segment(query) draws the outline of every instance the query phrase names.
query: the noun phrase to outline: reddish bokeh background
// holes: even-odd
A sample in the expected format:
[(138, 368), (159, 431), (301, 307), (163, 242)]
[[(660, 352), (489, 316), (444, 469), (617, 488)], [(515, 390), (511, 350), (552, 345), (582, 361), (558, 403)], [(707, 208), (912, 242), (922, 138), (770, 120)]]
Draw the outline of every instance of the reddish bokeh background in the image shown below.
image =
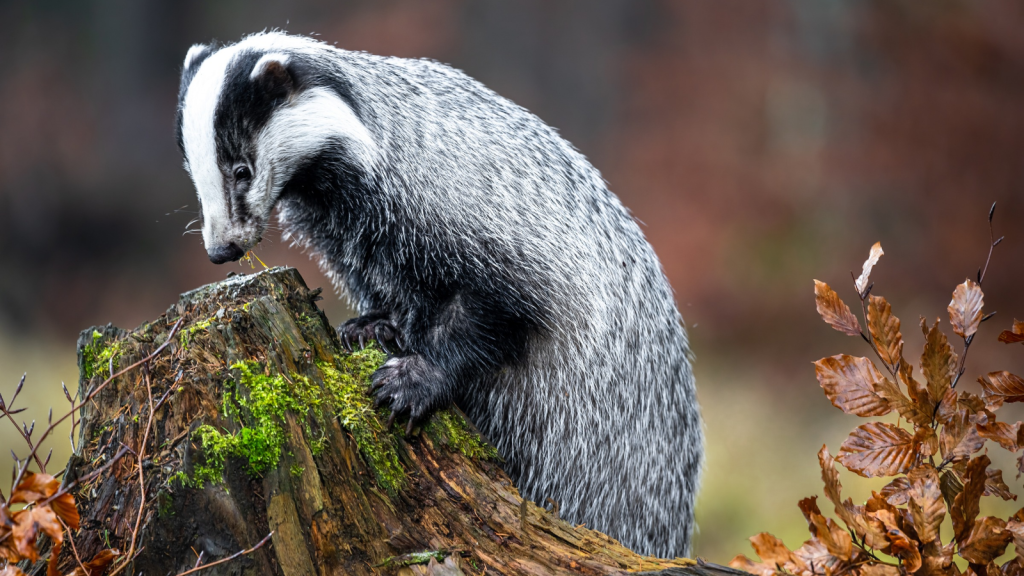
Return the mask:
[[(664, 264), (693, 339), (712, 450), (731, 425), (733, 398), (761, 395), (767, 426), (776, 418), (803, 426), (810, 446), (842, 441), (821, 435), (828, 403), (816, 388), (810, 361), (837, 352), (867, 353), (817, 320), (812, 301), (812, 277), (829, 282), (851, 299), (849, 271), (858, 268), (872, 243), (880, 240), (887, 251), (874, 277), (903, 320), (909, 349), (919, 346), (918, 315), (943, 316), (953, 287), (983, 264), (988, 240), (986, 212), (997, 201), (996, 234), (1005, 234), (985, 283), (987, 309), (1000, 312), (971, 353), (968, 371), (1024, 368), (1014, 351), (993, 343), (996, 332), (1024, 313), (1024, 195), (1024, 4), (1011, 2), (935, 1), (772, 1), (486, 0), (330, 1), (0, 0), (0, 281), (1, 392), (6, 394), (22, 371), (73, 370), (75, 337), (86, 326), (111, 322), (128, 328), (159, 315), (182, 292), (240, 269), (209, 264), (198, 236), (181, 236), (197, 205), (172, 135), (179, 65), (192, 42), (229, 41), (268, 27), (311, 33), (345, 48), (449, 62), (539, 115), (587, 154), (638, 219)], [(707, 503), (697, 550), (722, 562), (750, 532), (738, 517), (767, 517)], [(298, 265), (310, 285), (327, 285), (307, 257), (273, 237), (258, 253), (266, 263)], [(323, 305), (337, 323), (348, 310), (330, 297)], [(749, 431), (750, 450), (780, 450), (762, 444), (762, 431)], [(720, 478), (724, 467), (712, 452), (708, 478)], [(812, 463), (814, 451), (792, 455)]]

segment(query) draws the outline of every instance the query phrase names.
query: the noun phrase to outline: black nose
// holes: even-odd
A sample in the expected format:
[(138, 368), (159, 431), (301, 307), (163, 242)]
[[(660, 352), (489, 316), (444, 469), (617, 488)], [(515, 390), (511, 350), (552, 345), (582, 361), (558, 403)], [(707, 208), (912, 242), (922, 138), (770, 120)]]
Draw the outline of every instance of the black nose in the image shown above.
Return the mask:
[(208, 254), (211, 261), (215, 264), (220, 264), (231, 261), (237, 261), (244, 255), (244, 251), (236, 243), (232, 242), (231, 243), (213, 248), (208, 250)]

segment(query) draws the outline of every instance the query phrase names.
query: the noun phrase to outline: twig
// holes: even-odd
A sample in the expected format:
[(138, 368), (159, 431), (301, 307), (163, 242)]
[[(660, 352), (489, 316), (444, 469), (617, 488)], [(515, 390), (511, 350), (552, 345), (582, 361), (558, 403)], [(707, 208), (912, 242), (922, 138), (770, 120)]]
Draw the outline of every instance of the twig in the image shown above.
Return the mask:
[[(174, 335), (184, 320), (182, 316), (173, 326), (168, 335), (167, 340), (146, 357), (112, 375), (89, 393), (67, 413), (56, 421), (51, 423), (35, 443), (30, 443), (32, 450), (30, 454), (25, 460), (26, 464), (31, 458), (39, 458), (36, 454), (39, 447), (47, 437), (57, 426), (87, 403), (115, 379), (127, 372), (154, 359), (165, 348), (174, 341)], [(21, 467), (13, 485), (17, 486), (23, 478), (27, 465)]]
[[(870, 337), (861, 330), (860, 335), (867, 342), (878, 358), (880, 362), (884, 365), (893, 377), (896, 382), (898, 382), (898, 364), (895, 366), (891, 365), (883, 358), (872, 337)], [(861, 293), (857, 291), (858, 296), (861, 302), (862, 312), (865, 327), (870, 331), (870, 326), (868, 318), (867, 299), (873, 287), (873, 282)], [(852, 270), (851, 275), (854, 281), (855, 290), (856, 292), (856, 276)]]
[[(977, 283), (980, 289), (983, 282), (989, 266), (994, 249), (1005, 237), (994, 239), (993, 219), (996, 203), (993, 202), (988, 215), (988, 219), (990, 238), (990, 245), (984, 266), (979, 270)], [(976, 333), (964, 338), (964, 348), (960, 360), (957, 372), (951, 384), (951, 388), (955, 389), (958, 382), (965, 372), (966, 368), (966, 359), (972, 342)], [(983, 321), (988, 318), (982, 318)]]
[(147, 364), (143, 370), (147, 390), (149, 413), (141, 444), (136, 455), (138, 470), (140, 494), (140, 501), (136, 521), (131, 533), (131, 538), (129, 550), (124, 557), (124, 561), (120, 566), (110, 573), (110, 576), (114, 576), (119, 573), (130, 564), (134, 554), (139, 529), (144, 510), (146, 499), (145, 480), (143, 466), (148, 438), (152, 425), (154, 414), (154, 407), (150, 374)]
[(71, 530), (64, 521), (58, 515), (58, 519), (64, 528), (67, 535), (68, 540), (71, 545), (72, 551), (78, 565), (84, 574), (89, 574), (89, 570), (84, 565), (80, 557), (73, 539)]
[(251, 548), (237, 552), (230, 556), (214, 562), (209, 563), (205, 565), (199, 566), (184, 572), (179, 573), (177, 576), (184, 576), (195, 573), (200, 571), (232, 560), (245, 555), (249, 554), (258, 549), (268, 542), (274, 533), (272, 530), (268, 535), (264, 537), (261, 541)]
[(57, 499), (61, 496), (67, 493), (78, 485), (86, 483), (103, 473), (130, 451), (126, 447), (122, 447), (106, 464), (90, 473), (67, 484), (51, 496), (36, 505), (40, 506), (48, 504)]
[[(23, 386), (27, 376), (27, 373), (22, 376), (9, 405), (5, 405), (0, 398), (0, 410), (3, 414), (12, 424), (30, 447), (33, 445), (31, 438), (17, 423), (13, 416), (12, 412), (10, 411), (17, 396)], [(33, 451), (34, 458), (41, 471), (45, 471), (45, 467), (39, 456)]]

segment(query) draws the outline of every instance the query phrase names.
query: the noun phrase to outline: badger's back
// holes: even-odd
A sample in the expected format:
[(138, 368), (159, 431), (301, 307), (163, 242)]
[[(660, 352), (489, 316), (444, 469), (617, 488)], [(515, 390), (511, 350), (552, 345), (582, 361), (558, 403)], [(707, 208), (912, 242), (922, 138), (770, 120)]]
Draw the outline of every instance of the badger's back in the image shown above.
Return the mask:
[[(321, 43), (279, 35), (262, 35), (243, 41), (293, 53), (318, 72), (320, 82), (344, 97), (377, 146), (374, 164), (365, 173), (334, 184), (355, 189), (335, 192), (346, 199), (321, 198), (316, 206), (284, 197), (282, 217), (294, 238), (318, 253), (324, 266), (364, 313), (373, 308), (411, 309), (410, 301), (444, 300), (450, 311), (462, 290), (484, 295), (483, 321), (488, 321), (486, 302), (495, 301), (496, 321), (529, 327), (524, 354), (501, 369), (463, 383), (457, 401), (505, 457), (506, 467), (524, 496), (539, 503), (550, 497), (560, 503), (563, 518), (609, 533), (637, 551), (665, 556), (688, 553), (702, 458), (703, 440), (686, 336), (669, 287), (657, 259), (637, 225), (586, 158), (537, 117), (456, 70), (431, 61), (388, 58), (339, 50)], [(309, 166), (308, 182), (319, 182), (336, 159), (330, 150)], [(502, 342), (478, 342), (473, 346), (502, 347)]]
[[(657, 259), (635, 222), (585, 158), (539, 119), (459, 72), (430, 62), (402, 61), (387, 79), (382, 110), (404, 109), (405, 114), (380, 116), (395, 186), (408, 208), (424, 212), (441, 238), (450, 235), (463, 253), (447, 256), (469, 261), (482, 282), (498, 282), (502, 289), (527, 301), (542, 295), (543, 330), (532, 340), (525, 363), (472, 385), (459, 402), (504, 456), (507, 468), (524, 496), (540, 503), (549, 497), (560, 503), (563, 517), (618, 536), (627, 546), (661, 556), (688, 552), (702, 457), (703, 436), (691, 370), (687, 340), (670, 289)], [(379, 68), (373, 65), (364, 81), (353, 84), (372, 87)]]

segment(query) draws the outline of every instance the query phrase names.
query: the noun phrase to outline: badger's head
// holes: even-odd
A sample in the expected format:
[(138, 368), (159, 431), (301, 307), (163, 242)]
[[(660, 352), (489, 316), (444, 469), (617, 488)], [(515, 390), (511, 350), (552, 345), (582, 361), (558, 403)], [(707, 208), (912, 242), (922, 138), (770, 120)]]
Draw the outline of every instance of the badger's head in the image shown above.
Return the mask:
[(192, 46), (185, 59), (179, 95), (177, 126), (178, 143), (198, 195), (202, 219), (202, 235), (210, 260), (217, 264), (240, 259), (262, 239), (273, 208), (294, 175), (327, 147), (338, 148), (353, 163), (367, 168), (372, 162), (374, 146), (367, 130), (318, 66), (316, 56), (310, 49), (329, 50), (323, 45), (309, 39), (279, 34), (261, 34), (219, 49), (203, 45)]

